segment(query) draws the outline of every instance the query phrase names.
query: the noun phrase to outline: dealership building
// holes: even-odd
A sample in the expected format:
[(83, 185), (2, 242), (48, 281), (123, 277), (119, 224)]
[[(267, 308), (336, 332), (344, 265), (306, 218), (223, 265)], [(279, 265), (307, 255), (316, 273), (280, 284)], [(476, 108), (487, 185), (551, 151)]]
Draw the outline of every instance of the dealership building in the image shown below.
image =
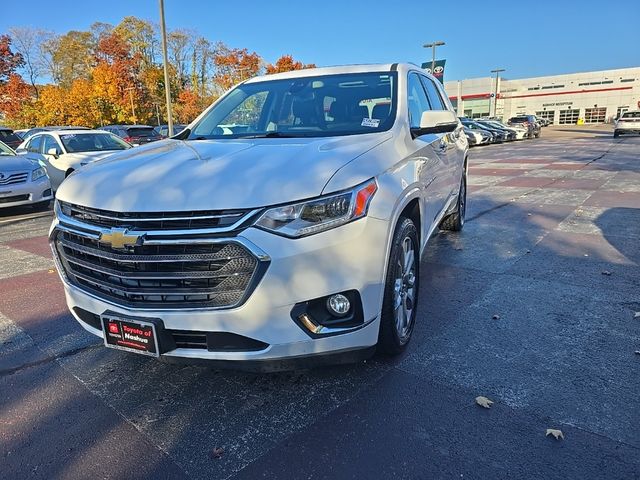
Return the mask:
[(490, 116), (495, 116), (506, 120), (513, 116), (523, 114), (534, 114), (540, 117), (551, 120), (553, 124), (576, 124), (580, 120), (586, 123), (597, 123), (610, 122), (624, 111), (631, 110), (640, 110), (640, 67), (510, 80), (506, 78), (499, 78), (496, 86), (496, 77), (489, 77), (445, 82), (445, 88), (459, 116), (475, 118)]

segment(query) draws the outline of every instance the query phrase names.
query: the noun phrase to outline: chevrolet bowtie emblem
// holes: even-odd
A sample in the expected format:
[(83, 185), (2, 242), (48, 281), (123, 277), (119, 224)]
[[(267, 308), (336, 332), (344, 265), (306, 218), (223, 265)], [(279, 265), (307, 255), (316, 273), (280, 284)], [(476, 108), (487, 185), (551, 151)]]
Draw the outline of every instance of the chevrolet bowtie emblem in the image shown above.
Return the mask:
[(101, 233), (99, 241), (105, 243), (110, 243), (112, 248), (122, 249), (128, 246), (136, 246), (141, 238), (141, 235), (134, 233), (128, 233), (127, 228), (113, 228), (109, 231)]

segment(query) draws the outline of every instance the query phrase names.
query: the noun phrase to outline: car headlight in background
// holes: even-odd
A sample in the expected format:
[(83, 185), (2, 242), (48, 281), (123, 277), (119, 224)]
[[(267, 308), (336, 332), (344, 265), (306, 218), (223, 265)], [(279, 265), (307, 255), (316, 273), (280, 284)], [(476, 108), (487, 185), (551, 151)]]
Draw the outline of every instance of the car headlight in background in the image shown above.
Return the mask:
[(31, 181), (35, 181), (47, 175), (44, 167), (39, 167), (31, 172)]
[(366, 216), (369, 204), (377, 189), (377, 183), (373, 179), (348, 191), (322, 197), (304, 202), (271, 208), (262, 215), (255, 224), (258, 227), (286, 237), (296, 238), (314, 234), (340, 226), (359, 218)]

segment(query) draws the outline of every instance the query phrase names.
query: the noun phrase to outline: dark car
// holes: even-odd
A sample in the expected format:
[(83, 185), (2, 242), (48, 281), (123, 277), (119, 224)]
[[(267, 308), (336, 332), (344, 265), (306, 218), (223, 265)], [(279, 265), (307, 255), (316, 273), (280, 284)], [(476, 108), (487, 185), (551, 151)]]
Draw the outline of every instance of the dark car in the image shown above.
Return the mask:
[(148, 143), (159, 140), (163, 138), (153, 127), (146, 125), (108, 125), (110, 126), (101, 127), (102, 130), (115, 134), (134, 146)]
[(507, 133), (507, 140), (510, 141), (516, 140), (517, 136), (516, 131), (500, 124), (496, 121), (481, 119), (475, 121), (489, 128), (493, 128)]
[[(168, 137), (169, 135), (168, 129), (168, 125), (164, 124), (166, 125), (160, 125), (154, 128), (155, 131), (164, 138)], [(173, 134), (175, 135), (183, 131), (187, 126), (187, 125), (178, 124), (174, 124), (173, 127)]]
[(47, 126), (43, 127), (35, 127), (28, 130), (21, 135), (22, 141), (26, 140), (36, 133), (47, 131), (70, 130), (89, 130), (89, 127), (79, 126)]
[(521, 115), (514, 117), (510, 118), (507, 125), (516, 125), (524, 127), (528, 129), (529, 133), (529, 138), (538, 137), (540, 136), (541, 128), (534, 115)]
[(23, 140), (10, 129), (5, 127), (0, 127), (0, 141), (7, 145), (13, 149), (15, 149), (21, 144)]
[(507, 132), (493, 128), (488, 127), (474, 120), (464, 117), (460, 118), (460, 120), (464, 127), (465, 126), (473, 130), (480, 130), (484, 131), (489, 132), (493, 135), (493, 139), (492, 143), (500, 143), (504, 141), (508, 140), (508, 136)]

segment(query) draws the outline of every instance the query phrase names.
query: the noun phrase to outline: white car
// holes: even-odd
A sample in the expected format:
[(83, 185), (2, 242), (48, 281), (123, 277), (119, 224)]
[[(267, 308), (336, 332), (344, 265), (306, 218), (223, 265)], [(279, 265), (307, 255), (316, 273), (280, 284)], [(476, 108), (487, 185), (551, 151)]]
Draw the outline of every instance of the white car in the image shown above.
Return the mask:
[(0, 141), (0, 208), (30, 205), (37, 209), (45, 209), (49, 207), (50, 202), (53, 197), (50, 183), (44, 166), (38, 162), (19, 156), (9, 147)]
[(516, 140), (522, 140), (528, 137), (529, 132), (527, 128), (521, 127), (517, 125), (512, 125), (508, 126), (499, 121), (495, 120), (483, 120), (484, 123), (488, 124), (497, 128), (503, 129), (507, 129), (516, 132)]
[(147, 144), (84, 167), (66, 180), (59, 189), (50, 239), (71, 312), (86, 330), (103, 338), (106, 346), (169, 359), (206, 359), (242, 368), (283, 369), (302, 363), (351, 361), (371, 355), (376, 346), (385, 353), (399, 353), (408, 345), (416, 320), (420, 282), (420, 257), (436, 229), (462, 230), (465, 215), (468, 142), (440, 82), (410, 63), (309, 69), (249, 79), (232, 89), (174, 138)]
[(43, 162), (47, 170), (54, 191), (56, 191), (64, 179), (80, 167), (97, 160), (103, 159), (118, 151), (129, 149), (132, 146), (117, 136), (110, 133), (98, 130), (66, 130), (46, 131), (32, 135), (19, 146), (16, 152), (30, 159)]
[(640, 134), (640, 111), (627, 111), (622, 114), (620, 118), (616, 121), (613, 134), (614, 138), (618, 137), (622, 134), (633, 133)]

